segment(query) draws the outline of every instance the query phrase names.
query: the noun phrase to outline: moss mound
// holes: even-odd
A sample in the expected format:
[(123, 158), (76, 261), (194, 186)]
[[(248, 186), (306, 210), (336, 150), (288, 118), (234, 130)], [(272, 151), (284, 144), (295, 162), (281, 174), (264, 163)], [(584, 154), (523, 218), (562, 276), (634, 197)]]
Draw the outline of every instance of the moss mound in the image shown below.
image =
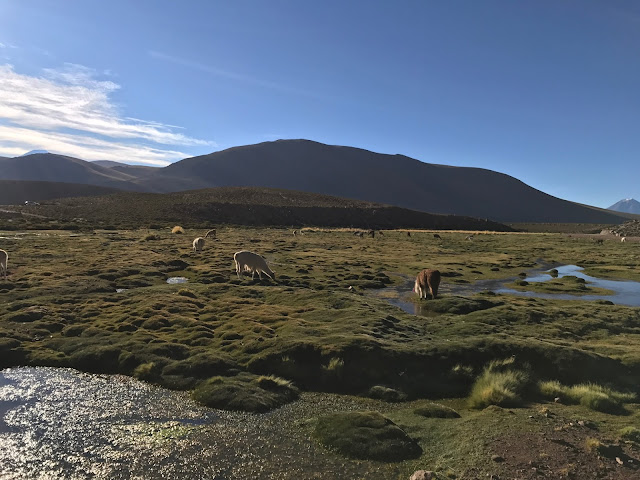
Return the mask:
[(331, 414), (320, 418), (316, 427), (315, 435), (322, 444), (337, 451), (346, 456), (359, 459), (371, 459), (389, 462), (395, 462), (418, 457), (422, 454), (422, 448), (400, 428), (387, 418), (377, 412), (369, 411), (367, 412), (351, 412)]
[(503, 304), (502, 302), (492, 301), (486, 299), (476, 298), (475, 299), (459, 297), (443, 297), (426, 303), (426, 305), (430, 311), (443, 314), (446, 313), (462, 315), (477, 311), (486, 310)]
[(291, 382), (275, 376), (258, 376), (242, 373), (233, 377), (225, 377), (219, 376), (210, 378), (197, 386), (192, 395), (195, 400), (209, 407), (216, 408), (254, 412), (266, 412), (290, 402), (298, 398), (300, 392)]
[(401, 391), (391, 388), (383, 386), (377, 385), (368, 390), (368, 396), (371, 398), (379, 399), (383, 400), (387, 402), (401, 402), (407, 399), (407, 395)]
[(429, 418), (460, 418), (460, 414), (453, 409), (440, 404), (434, 403), (430, 403), (426, 405), (414, 409), (414, 413), (421, 416)]

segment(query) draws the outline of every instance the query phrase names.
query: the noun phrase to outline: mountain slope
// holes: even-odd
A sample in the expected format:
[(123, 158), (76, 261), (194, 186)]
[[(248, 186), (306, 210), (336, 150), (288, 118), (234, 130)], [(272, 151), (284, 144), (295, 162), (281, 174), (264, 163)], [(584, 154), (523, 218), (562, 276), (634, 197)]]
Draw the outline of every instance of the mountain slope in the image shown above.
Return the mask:
[(102, 160), (104, 161), (97, 160), (99, 161), (93, 161), (92, 163), (102, 166), (121, 173), (127, 175), (127, 178), (130, 180), (143, 176), (147, 175), (160, 167), (147, 166), (143, 165), (131, 165), (124, 163), (114, 161)]
[(36, 181), (0, 180), (0, 205), (9, 205), (22, 204), (26, 201), (34, 201), (38, 202), (67, 197), (79, 197), (105, 195), (122, 191), (113, 188), (96, 186), (94, 185)]
[(0, 159), (0, 180), (13, 180), (59, 182), (94, 185), (103, 186), (123, 190), (144, 190), (144, 188), (132, 182), (133, 176), (79, 159), (61, 155), (47, 153), (45, 154), (33, 154), (21, 157)]
[(632, 198), (621, 200), (608, 208), (608, 210), (613, 210), (613, 211), (629, 213), (636, 214), (640, 214), (640, 202), (639, 202)]
[(504, 222), (545, 222), (619, 223), (626, 219), (612, 212), (562, 200), (539, 191), (510, 176), (485, 169), (428, 164), (405, 156), (380, 154), (357, 148), (326, 145), (306, 140), (281, 140), (227, 149), (207, 155), (184, 159), (141, 178), (135, 181), (149, 190), (166, 192), (217, 186), (258, 186), (306, 191), (389, 204), (432, 213), (464, 215)]
[(246, 225), (313, 226), (370, 228), (382, 229), (403, 228), (448, 229), (510, 231), (510, 227), (501, 224), (463, 216), (437, 215), (386, 205), (304, 192), (256, 187), (224, 187), (219, 188), (164, 194), (126, 192), (91, 199), (75, 198), (62, 199), (52, 204), (22, 207), (27, 212), (59, 220), (69, 221), (76, 217), (81, 217), (93, 222), (104, 222), (115, 225), (138, 226), (152, 223), (189, 225), (216, 224), (222, 223)]

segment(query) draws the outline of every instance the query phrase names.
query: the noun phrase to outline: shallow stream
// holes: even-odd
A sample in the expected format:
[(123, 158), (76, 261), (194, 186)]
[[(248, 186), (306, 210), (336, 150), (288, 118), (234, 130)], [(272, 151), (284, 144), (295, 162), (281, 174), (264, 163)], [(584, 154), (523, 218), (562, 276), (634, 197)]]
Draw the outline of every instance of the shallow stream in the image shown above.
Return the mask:
[(399, 465), (347, 460), (324, 449), (311, 438), (312, 419), (321, 414), (337, 410), (384, 409), (384, 404), (374, 400), (328, 394), (304, 393), (300, 400), (266, 414), (253, 414), (207, 409), (193, 402), (187, 393), (170, 391), (119, 375), (92, 375), (69, 369), (38, 368), (13, 368), (0, 371), (0, 479), (45, 479), (152, 479), (159, 478), (254, 479), (258, 478), (287, 479), (398, 478)]

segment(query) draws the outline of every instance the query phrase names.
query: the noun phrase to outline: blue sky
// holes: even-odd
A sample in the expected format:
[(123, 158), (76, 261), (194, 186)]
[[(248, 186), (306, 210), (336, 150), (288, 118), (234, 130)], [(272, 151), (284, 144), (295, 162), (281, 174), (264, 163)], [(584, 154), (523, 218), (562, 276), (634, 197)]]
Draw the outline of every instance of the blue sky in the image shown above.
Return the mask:
[(575, 0), (508, 1), (478, 0), (376, 2), (372, 1), (218, 1), (112, 0), (105, 2), (78, 0), (0, 0), (0, 155), (14, 156), (35, 148), (90, 159), (106, 159), (159, 165), (234, 146), (284, 138), (305, 138), (331, 144), (354, 146), (384, 153), (400, 153), (431, 163), (487, 168), (509, 174), (542, 191), (569, 200), (606, 207), (625, 197), (640, 199), (640, 2)]

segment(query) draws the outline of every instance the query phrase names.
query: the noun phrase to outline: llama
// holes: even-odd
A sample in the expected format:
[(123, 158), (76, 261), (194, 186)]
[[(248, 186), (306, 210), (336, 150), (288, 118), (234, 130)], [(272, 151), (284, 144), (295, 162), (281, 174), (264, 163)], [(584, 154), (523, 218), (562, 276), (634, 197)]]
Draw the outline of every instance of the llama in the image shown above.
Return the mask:
[(248, 270), (252, 272), (252, 280), (254, 279), (256, 271), (257, 271), (261, 280), (262, 280), (261, 273), (263, 272), (275, 282), (275, 274), (268, 266), (265, 259), (259, 255), (249, 251), (239, 251), (234, 254), (234, 259), (236, 266), (236, 273), (241, 280), (241, 272), (244, 270)]
[(200, 237), (197, 237), (193, 242), (193, 251), (196, 252), (202, 251), (204, 246), (205, 242), (204, 238)]
[(622, 237), (621, 240), (621, 242), (626, 242), (626, 237)]
[(8, 253), (4, 250), (0, 250), (0, 274), (4, 273), (4, 279), (7, 280), (8, 260)]
[(424, 269), (417, 276), (414, 285), (414, 292), (418, 294), (420, 298), (428, 299), (428, 292), (434, 300), (437, 297), (438, 289), (440, 283), (441, 275), (438, 270)]
[(441, 239), (441, 236), (439, 234), (435, 234), (433, 235), (434, 239)]
[(214, 228), (215, 229), (211, 229), (206, 233), (204, 238), (208, 238), (210, 237), (215, 239), (216, 237), (216, 229)]

